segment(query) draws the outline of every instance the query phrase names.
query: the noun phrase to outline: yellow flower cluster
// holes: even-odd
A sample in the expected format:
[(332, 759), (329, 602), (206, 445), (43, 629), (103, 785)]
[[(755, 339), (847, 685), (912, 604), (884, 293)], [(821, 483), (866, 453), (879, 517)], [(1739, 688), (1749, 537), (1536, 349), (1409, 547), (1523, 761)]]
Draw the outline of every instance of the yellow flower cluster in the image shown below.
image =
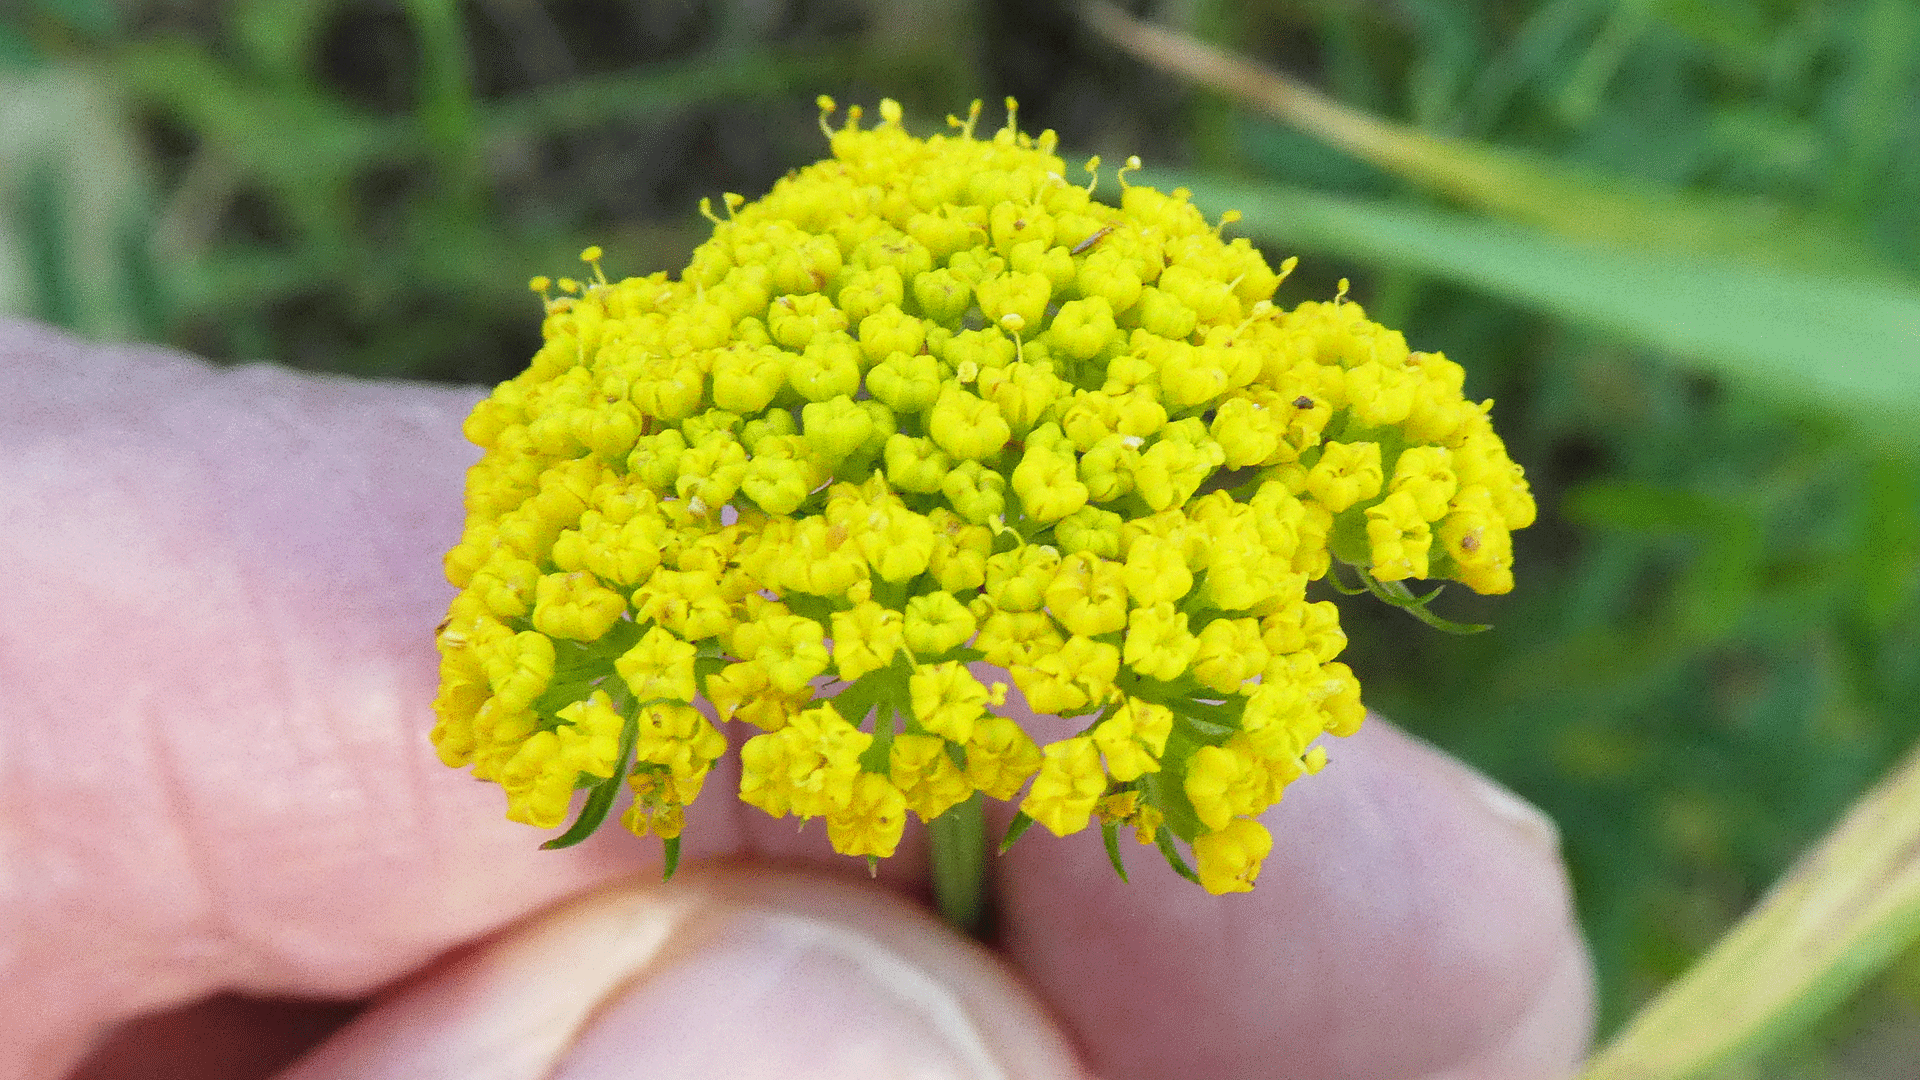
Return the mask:
[[(685, 811), (728, 742), (715, 722), (743, 721), (759, 731), (741, 746), (741, 799), (775, 816), (822, 817), (837, 851), (880, 858), (896, 850), (908, 812), (928, 821), (981, 792), (1058, 834), (1127, 825), (1213, 893), (1249, 889), (1273, 840), (1256, 817), (1326, 759), (1317, 737), (1354, 731), (1364, 715), (1334, 606), (1306, 595), (1337, 559), (1370, 584), (1446, 578), (1490, 594), (1511, 588), (1509, 532), (1534, 518), (1528, 487), (1451, 360), (1416, 351), (1343, 298), (1281, 310), (1270, 299), (1282, 278), (1245, 239), (1226, 241), (1186, 198), (1124, 181), (1115, 207), (1067, 177), (1052, 132), (1028, 137), (1013, 125), (976, 138), (977, 107), (947, 135), (916, 139), (885, 100), (878, 126), (829, 129), (833, 157), (789, 176), (757, 203), (732, 195), (683, 274), (606, 281), (590, 248), (591, 281), (560, 281), (533, 364), (473, 410), (464, 432), (486, 452), (468, 476), (466, 533), (445, 564), (459, 594), (440, 633), (443, 681), (433, 738), (443, 760), (503, 785), (511, 819), (558, 827), (577, 788), (593, 789), (572, 838), (595, 827), (623, 781), (634, 795), (627, 826), (676, 842)], [(1081, 719), (1078, 734), (1041, 746), (1011, 717), (998, 671), (1036, 713)]]

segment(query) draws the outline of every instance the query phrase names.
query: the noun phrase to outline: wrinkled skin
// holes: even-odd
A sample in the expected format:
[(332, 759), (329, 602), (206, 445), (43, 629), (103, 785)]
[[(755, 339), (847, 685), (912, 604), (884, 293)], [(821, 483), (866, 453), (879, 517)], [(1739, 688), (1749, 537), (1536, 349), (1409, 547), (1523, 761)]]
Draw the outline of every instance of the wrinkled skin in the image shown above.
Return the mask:
[[(776, 1022), (726, 1015), (742, 966), (715, 961), (706, 986), (722, 1005), (664, 1024), (659, 1008), (621, 1009), (671, 987), (711, 942), (761, 941), (741, 925), (850, 927), (865, 947), (904, 961), (960, 1004), (988, 1057), (1009, 1076), (1547, 1079), (1571, 1075), (1590, 1031), (1591, 984), (1551, 826), (1526, 805), (1379, 719), (1331, 747), (1332, 763), (1265, 816), (1277, 843), (1254, 893), (1213, 899), (1169, 873), (1151, 850), (1130, 851), (1133, 884), (1116, 882), (1095, 839), (1031, 835), (992, 868), (1002, 935), (990, 955), (924, 917), (925, 839), (915, 832), (872, 884), (862, 863), (831, 854), (817, 825), (798, 831), (724, 797), (738, 776), (718, 774), (690, 816), (683, 876), (658, 884), (658, 845), (610, 828), (577, 850), (539, 852), (541, 834), (503, 820), (500, 791), (440, 765), (425, 740), (436, 677), (431, 631), (450, 596), (438, 559), (459, 532), (461, 473), (476, 455), (457, 429), (479, 391), (318, 378), (260, 366), (224, 371), (156, 350), (93, 347), (23, 323), (0, 326), (0, 553), (11, 587), (0, 625), (0, 1077), (63, 1077), (90, 1057), (86, 1076), (265, 1076), (302, 1054), (298, 1077), (616, 1075), (590, 1063), (599, 1042), (664, 1055), (650, 1075), (673, 1075), (672, 1043), (696, 1043), (717, 1076), (733, 1054), (766, 1062), (833, 1049), (833, 1025), (781, 1044)], [(490, 1009), (553, 1019), (507, 1039)], [(804, 1002), (811, 966), (793, 965)]]

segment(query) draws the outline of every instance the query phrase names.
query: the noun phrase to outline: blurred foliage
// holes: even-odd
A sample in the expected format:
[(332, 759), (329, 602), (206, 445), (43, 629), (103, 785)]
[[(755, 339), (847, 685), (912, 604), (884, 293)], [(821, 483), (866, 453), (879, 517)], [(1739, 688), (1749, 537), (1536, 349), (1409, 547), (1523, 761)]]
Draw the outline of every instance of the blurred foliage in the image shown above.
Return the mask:
[[(362, 374), (489, 381), (517, 371), (536, 344), (538, 310), (522, 284), (602, 242), (615, 272), (677, 267), (704, 232), (697, 199), (729, 190), (753, 194), (822, 151), (811, 99), (898, 97), (923, 131), (973, 97), (1019, 96), (1025, 127), (1054, 126), (1074, 153), (1141, 154), (1215, 209), (1236, 204), (1271, 253), (1307, 256), (1286, 298), (1329, 296), (1344, 275), (1375, 316), (1468, 365), (1470, 393), (1499, 398), (1503, 431), (1542, 495), (1543, 523), (1517, 537), (1520, 586), (1511, 598), (1441, 597), (1443, 615), (1497, 624), (1494, 634), (1448, 638), (1387, 609), (1348, 605), (1353, 657), (1376, 708), (1492, 772), (1558, 820), (1602, 979), (1604, 1027), (1675, 976), (1920, 735), (1920, 0), (1183, 0), (1132, 10), (1327, 95), (1332, 109), (1276, 110), (1167, 77), (1091, 28), (1083, 8), (1056, 0), (18, 0), (0, 16), (0, 306), (99, 336), (163, 340), (225, 360), (260, 358)], [(1912, 954), (1757, 1076), (1868, 1077), (1920, 1019), (1920, 958)]]

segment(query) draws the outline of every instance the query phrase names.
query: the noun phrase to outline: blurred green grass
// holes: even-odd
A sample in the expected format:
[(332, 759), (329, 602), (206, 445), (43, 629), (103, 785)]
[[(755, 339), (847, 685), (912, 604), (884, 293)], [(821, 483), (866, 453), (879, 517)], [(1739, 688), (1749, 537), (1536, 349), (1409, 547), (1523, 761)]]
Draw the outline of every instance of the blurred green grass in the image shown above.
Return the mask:
[[(538, 310), (522, 284), (598, 241), (616, 273), (677, 267), (704, 232), (697, 199), (729, 190), (753, 194), (822, 151), (811, 99), (898, 97), (923, 131), (974, 97), (1019, 96), (1025, 127), (1054, 126), (1074, 153), (1140, 154), (1214, 210), (1234, 204), (1271, 254), (1306, 256), (1283, 299), (1329, 296), (1342, 276), (1375, 316), (1467, 365), (1470, 394), (1499, 398), (1502, 430), (1542, 496), (1542, 524), (1518, 536), (1519, 588), (1496, 601), (1448, 593), (1436, 608), (1498, 629), (1470, 639), (1440, 636), (1387, 609), (1348, 604), (1353, 656), (1375, 707), (1487, 769), (1556, 817), (1602, 978), (1604, 1028), (1676, 975), (1920, 733), (1920, 1), (1912, 0), (1253, 0), (1202, 0), (1135, 9), (1330, 96), (1345, 112), (1278, 112), (1168, 78), (1091, 29), (1078, 5), (1050, 0), (782, 0), (768, 4), (590, 0), (207, 0), (24, 0), (0, 15), (0, 307), (100, 337), (165, 341), (212, 356), (393, 377), (493, 381), (515, 372), (535, 348)], [(1818, 1029), (1750, 1075), (1823, 1078), (1909, 1075), (1920, 1015), (1920, 954), (1909, 954)]]

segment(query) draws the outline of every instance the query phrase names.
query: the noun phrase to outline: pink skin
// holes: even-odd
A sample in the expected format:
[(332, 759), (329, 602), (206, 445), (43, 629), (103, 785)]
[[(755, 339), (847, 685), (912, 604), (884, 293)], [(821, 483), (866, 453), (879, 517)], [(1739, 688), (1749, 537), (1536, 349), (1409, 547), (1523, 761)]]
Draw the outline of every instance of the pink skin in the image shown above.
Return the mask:
[[(477, 391), (311, 377), (265, 367), (222, 372), (162, 351), (91, 347), (29, 325), (0, 324), (0, 554), (11, 587), (0, 623), (0, 1077), (61, 1077), (129, 1019), (212, 997), (362, 1002), (400, 983), (417, 1006), (447, 980), (443, 954), (485, 958), (498, 931), (554, 903), (658, 865), (658, 846), (614, 827), (572, 852), (537, 851), (542, 834), (503, 820), (500, 791), (441, 766), (424, 739), (437, 672), (430, 634), (450, 595), (438, 559), (459, 533), (461, 473), (476, 455), (457, 430)], [(1031, 835), (993, 869), (1004, 929), (997, 962), (1034, 990), (1093, 1073), (1108, 1077), (1541, 1078), (1572, 1074), (1589, 1029), (1590, 980), (1549, 825), (1457, 763), (1375, 719), (1266, 817), (1277, 842), (1255, 893), (1214, 899), (1168, 873), (1151, 850), (1128, 850), (1133, 884), (1113, 881), (1096, 837)], [(282, 1007), (226, 998), (149, 1024), (96, 1061), (90, 1075), (193, 1075), (185, 1061), (224, 1048), (226, 1076), (263, 1075), (347, 1015), (340, 1007)], [(744, 889), (789, 880), (770, 864), (922, 899), (925, 858), (917, 833), (871, 887), (863, 864), (831, 854), (817, 824), (799, 832), (726, 798), (737, 777), (718, 774), (690, 816), (687, 866), (727, 860)], [(909, 915), (905, 935), (946, 933)]]

